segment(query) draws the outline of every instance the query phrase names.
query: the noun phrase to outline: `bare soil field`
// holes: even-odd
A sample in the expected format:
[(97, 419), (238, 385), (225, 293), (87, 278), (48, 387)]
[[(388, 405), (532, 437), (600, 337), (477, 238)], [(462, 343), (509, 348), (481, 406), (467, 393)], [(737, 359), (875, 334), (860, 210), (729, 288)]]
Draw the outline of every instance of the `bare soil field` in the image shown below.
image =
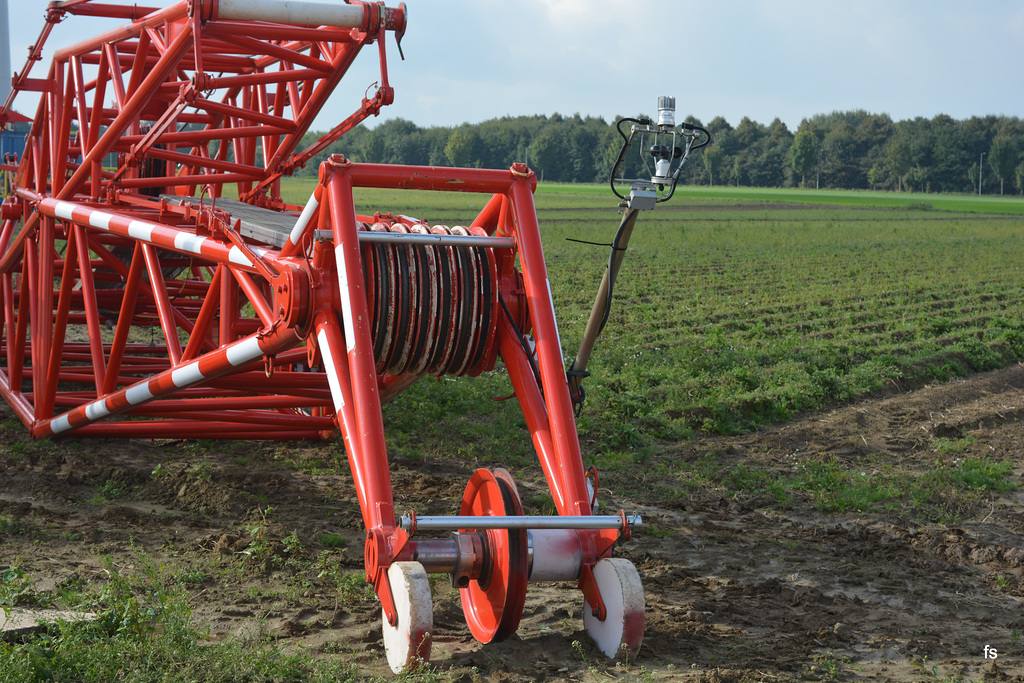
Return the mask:
[[(582, 630), (580, 594), (569, 585), (531, 585), (520, 630), (506, 642), (481, 646), (471, 640), (448, 577), (435, 577), (435, 633), (432, 666), (441, 680), (556, 681), (652, 680), (735, 681), (891, 681), (1024, 680), (1024, 580), (1024, 493), (991, 494), (971, 511), (945, 523), (927, 522), (903, 509), (861, 514), (821, 512), (809, 503), (779, 504), (766, 495), (687, 486), (672, 480), (646, 481), (647, 471), (611, 472), (601, 478), (603, 510), (639, 511), (647, 524), (619, 553), (635, 562), (644, 582), (648, 613), (644, 645), (636, 662), (614, 664), (597, 653)], [(72, 582), (103, 581), (111, 565), (128, 571), (143, 553), (186, 579), (196, 620), (209, 625), (210, 642), (257, 633), (322, 657), (345, 657), (358, 662), (368, 675), (387, 673), (381, 642), (379, 605), (360, 582), (363, 532), (354, 490), (340, 445), (299, 443), (70, 440), (33, 444), (4, 406), (0, 442), (0, 568), (16, 565), (32, 578), (36, 591), (55, 591)], [(742, 461), (786, 473), (806, 454), (827, 454), (849, 465), (912, 471), (936, 463), (935, 438), (967, 438), (966, 454), (1013, 460), (1015, 482), (1024, 467), (1024, 366), (1016, 367), (815, 413), (759, 432), (733, 437), (699, 435), (655, 455), (680, 466), (710, 457), (724, 467)], [(473, 468), (502, 465), (499, 453), (491, 463), (443, 459), (398, 460), (391, 467), (398, 505), (425, 514), (454, 514)], [(544, 496), (540, 468), (515, 473), (524, 501)]]

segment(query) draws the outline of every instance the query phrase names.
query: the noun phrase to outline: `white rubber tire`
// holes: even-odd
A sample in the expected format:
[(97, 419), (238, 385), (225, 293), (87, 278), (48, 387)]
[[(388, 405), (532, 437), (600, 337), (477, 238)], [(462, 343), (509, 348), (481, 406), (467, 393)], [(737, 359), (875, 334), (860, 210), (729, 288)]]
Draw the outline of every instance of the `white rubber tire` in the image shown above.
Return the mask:
[(396, 674), (411, 670), (429, 661), (431, 646), (431, 633), (433, 629), (432, 598), (428, 576), (421, 564), (417, 562), (395, 562), (389, 567), (388, 577), (398, 617), (397, 624), (392, 627), (382, 609), (383, 639), (388, 663), (392, 671)]
[(591, 608), (584, 598), (584, 627), (602, 653), (611, 658), (621, 657), (633, 660), (639, 652), (642, 643), (645, 620), (645, 602), (641, 580), (635, 566), (628, 560), (621, 558), (606, 558), (600, 560), (594, 565), (593, 572), (600, 593), (606, 608), (606, 617), (603, 622), (593, 615)]

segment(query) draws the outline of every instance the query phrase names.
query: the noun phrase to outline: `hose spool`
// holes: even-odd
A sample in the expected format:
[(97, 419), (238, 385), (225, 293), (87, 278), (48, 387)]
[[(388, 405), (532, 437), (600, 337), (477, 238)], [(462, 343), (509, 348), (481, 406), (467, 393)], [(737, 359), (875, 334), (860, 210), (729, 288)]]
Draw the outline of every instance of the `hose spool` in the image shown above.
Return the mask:
[[(490, 247), (459, 247), (442, 245), (365, 243), (362, 248), (365, 284), (371, 320), (371, 334), (377, 373), (395, 375), (477, 375), (494, 362), (497, 315), (499, 311), (497, 257)], [(487, 236), (481, 228), (393, 224), (379, 223), (361, 225), (359, 229), (371, 231), (464, 236)]]

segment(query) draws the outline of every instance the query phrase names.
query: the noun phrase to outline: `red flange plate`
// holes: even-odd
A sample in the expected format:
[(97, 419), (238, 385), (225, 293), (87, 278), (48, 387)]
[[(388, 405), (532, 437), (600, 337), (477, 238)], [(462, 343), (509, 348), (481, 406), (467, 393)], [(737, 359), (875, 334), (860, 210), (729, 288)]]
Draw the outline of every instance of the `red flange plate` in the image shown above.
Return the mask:
[[(487, 557), (480, 578), (459, 591), (467, 623), (474, 638), (483, 643), (502, 640), (516, 631), (524, 609), (527, 585), (527, 540), (526, 530), (488, 530), (484, 532)], [(524, 514), (522, 506), (510, 477), (503, 470), (493, 473), (485, 469), (478, 469), (468, 483), (459, 514), (475, 516), (519, 516)]]

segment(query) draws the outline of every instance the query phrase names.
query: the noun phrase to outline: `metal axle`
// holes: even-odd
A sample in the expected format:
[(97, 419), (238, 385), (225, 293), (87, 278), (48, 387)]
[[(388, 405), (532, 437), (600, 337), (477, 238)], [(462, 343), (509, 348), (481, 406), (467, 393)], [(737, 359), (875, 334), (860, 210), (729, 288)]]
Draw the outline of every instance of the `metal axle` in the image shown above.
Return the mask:
[[(485, 567), (491, 564), (489, 554), (492, 550), (485, 534), (481, 531), (452, 532), (446, 539), (416, 539), (410, 542), (409, 559), (420, 563), (428, 574), (450, 574), (454, 587), (465, 587), (469, 581), (481, 579)], [(528, 576), (530, 582), (575, 580), (579, 578), (582, 566), (582, 555), (579, 538), (574, 529), (533, 529), (528, 534)]]
[(472, 248), (514, 249), (515, 245), (514, 238), (433, 234), (404, 233), (361, 230), (358, 235), (359, 243), (366, 243), (445, 246)]
[(629, 527), (642, 525), (641, 515), (625, 516), (607, 515), (575, 516), (422, 516), (403, 515), (399, 523), (400, 527), (411, 535), (418, 531), (446, 531), (462, 529), (613, 529), (622, 528), (624, 523)]

